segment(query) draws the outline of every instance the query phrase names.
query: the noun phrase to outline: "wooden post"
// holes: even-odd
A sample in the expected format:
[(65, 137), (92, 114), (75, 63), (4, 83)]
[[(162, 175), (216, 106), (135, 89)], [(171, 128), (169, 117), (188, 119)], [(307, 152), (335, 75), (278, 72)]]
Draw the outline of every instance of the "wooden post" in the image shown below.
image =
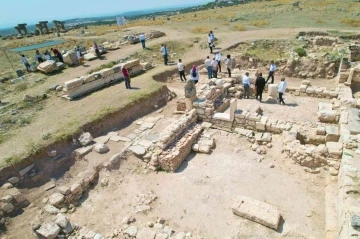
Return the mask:
[(5, 50), (3, 51), (10, 64), (13, 69), (14, 71), (15, 69), (7, 55)]

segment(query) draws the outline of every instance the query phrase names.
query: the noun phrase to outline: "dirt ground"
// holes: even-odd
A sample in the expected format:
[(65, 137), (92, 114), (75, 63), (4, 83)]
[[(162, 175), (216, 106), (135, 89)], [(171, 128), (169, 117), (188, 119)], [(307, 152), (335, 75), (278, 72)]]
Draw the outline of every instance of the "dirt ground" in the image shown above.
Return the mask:
[[(74, 221), (92, 228), (105, 234), (121, 227), (121, 219), (129, 214), (134, 214), (134, 200), (138, 194), (153, 191), (159, 198), (152, 204), (153, 210), (145, 215), (135, 213), (134, 217), (141, 222), (154, 221), (160, 217), (165, 218), (176, 232), (187, 231), (201, 235), (205, 238), (231, 238), (239, 233), (240, 238), (280, 238), (284, 235), (296, 235), (292, 238), (301, 238), (301, 235), (322, 238), (323, 228), (324, 209), (321, 205), (324, 199), (323, 190), (323, 180), (320, 175), (306, 175), (298, 166), (290, 165), (281, 157), (276, 161), (270, 157), (259, 164), (256, 160), (258, 155), (248, 149), (248, 143), (244, 140), (232, 135), (216, 134), (217, 149), (210, 155), (199, 155), (191, 154), (175, 174), (169, 174), (164, 172), (143, 174), (139, 164), (139, 160), (132, 157), (122, 164), (119, 172), (105, 172), (100, 176), (109, 178), (111, 184), (106, 188), (102, 188), (98, 185), (94, 190), (90, 192), (89, 197), (71, 217)], [(283, 223), (277, 232), (233, 215), (230, 208), (235, 199), (239, 195), (251, 197), (277, 206), (280, 210), (283, 217)], [(274, 162), (275, 168), (269, 169), (270, 162)], [(99, 218), (108, 218), (100, 223)]]
[[(242, 99), (237, 101), (238, 109), (243, 110), (248, 108), (260, 106), (264, 110), (263, 115), (271, 119), (276, 119), (285, 121), (302, 122), (310, 122), (314, 123), (318, 121), (317, 117), (318, 103), (321, 102), (331, 102), (331, 99), (324, 99), (305, 97), (296, 96), (286, 93), (288, 94), (284, 94), (284, 100), (286, 104), (285, 106), (279, 104), (260, 102), (255, 99)], [(263, 93), (263, 101), (265, 101), (268, 93)]]

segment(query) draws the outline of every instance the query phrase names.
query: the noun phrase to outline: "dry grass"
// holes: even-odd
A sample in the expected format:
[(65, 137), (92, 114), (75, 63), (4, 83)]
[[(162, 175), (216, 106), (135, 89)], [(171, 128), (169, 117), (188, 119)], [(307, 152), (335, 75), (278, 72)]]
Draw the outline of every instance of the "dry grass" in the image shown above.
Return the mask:
[(191, 30), (192, 33), (201, 34), (205, 34), (210, 32), (212, 30), (208, 27), (200, 26), (198, 27), (196, 27)]
[(348, 26), (355, 27), (360, 27), (360, 19), (342, 19), (341, 18), (340, 23), (342, 23)]
[(269, 23), (269, 22), (265, 20), (256, 20), (258, 21), (254, 21), (251, 23), (253, 26), (260, 27), (264, 27), (270, 24)]
[(240, 24), (238, 25), (236, 25), (232, 27), (233, 30), (238, 31), (245, 31), (246, 29), (244, 25)]

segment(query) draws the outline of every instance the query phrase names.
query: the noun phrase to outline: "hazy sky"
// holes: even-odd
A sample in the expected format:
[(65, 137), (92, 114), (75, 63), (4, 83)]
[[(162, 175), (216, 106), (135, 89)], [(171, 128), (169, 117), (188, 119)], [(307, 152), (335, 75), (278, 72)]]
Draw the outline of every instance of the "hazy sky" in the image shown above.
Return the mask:
[(111, 13), (119, 13), (119, 12), (148, 9), (162, 7), (164, 7), (211, 2), (204, 0), (128, 0), (52, 0), (1, 0), (0, 17), (0, 27), (14, 26), (19, 23), (24, 23), (33, 24), (43, 20), (51, 21), (54, 20), (65, 20), (71, 18), (92, 16), (96, 16)]

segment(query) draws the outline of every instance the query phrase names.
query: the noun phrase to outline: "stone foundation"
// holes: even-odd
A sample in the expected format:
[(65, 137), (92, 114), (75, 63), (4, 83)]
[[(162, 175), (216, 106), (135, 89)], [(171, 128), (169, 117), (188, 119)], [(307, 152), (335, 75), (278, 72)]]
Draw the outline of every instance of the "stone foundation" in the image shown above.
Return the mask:
[(162, 152), (158, 157), (158, 161), (161, 168), (166, 171), (175, 172), (176, 170), (181, 164), (189, 154), (191, 152), (192, 146), (202, 131), (202, 126), (194, 124), (187, 129), (184, 133), (183, 137), (177, 141), (173, 142), (171, 146)]

